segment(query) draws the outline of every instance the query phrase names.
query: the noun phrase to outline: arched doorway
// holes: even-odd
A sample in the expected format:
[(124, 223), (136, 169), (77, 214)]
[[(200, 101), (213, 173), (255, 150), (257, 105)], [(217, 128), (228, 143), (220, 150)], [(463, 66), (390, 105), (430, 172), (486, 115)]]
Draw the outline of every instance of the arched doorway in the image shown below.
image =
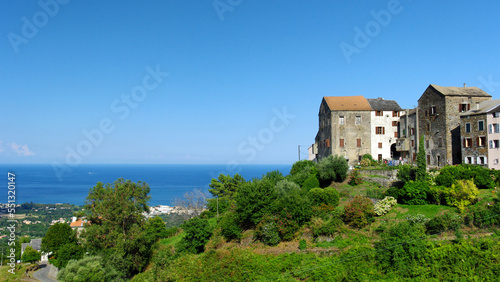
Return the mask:
[(391, 152), (392, 159), (395, 160), (399, 160), (399, 159), (401, 155), (401, 153), (400, 152), (396, 150), (396, 143), (393, 143), (390, 148)]

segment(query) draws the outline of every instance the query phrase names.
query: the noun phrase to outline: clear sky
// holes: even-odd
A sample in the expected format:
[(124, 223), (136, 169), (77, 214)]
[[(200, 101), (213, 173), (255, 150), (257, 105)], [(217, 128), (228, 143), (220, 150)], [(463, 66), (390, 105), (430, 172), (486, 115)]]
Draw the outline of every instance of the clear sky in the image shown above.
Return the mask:
[(498, 99), (500, 91), (500, 1), (347, 1), (251, 0), (94, 1), (42, 0), (38, 1), (0, 1), (0, 98), (0, 163), (55, 163), (76, 165), (80, 163), (190, 163), (288, 164), (298, 160), (297, 145), (302, 145), (302, 158), (306, 158), (307, 147), (313, 143), (318, 129), (318, 109), (323, 96), (363, 95), (367, 98), (395, 99), (402, 108), (412, 108), (430, 83), (446, 86), (478, 86)]

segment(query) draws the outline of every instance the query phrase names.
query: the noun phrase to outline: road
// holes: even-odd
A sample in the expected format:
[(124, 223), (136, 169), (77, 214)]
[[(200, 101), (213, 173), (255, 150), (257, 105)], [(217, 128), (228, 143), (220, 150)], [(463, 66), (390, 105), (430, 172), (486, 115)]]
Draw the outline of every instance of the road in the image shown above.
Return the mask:
[(48, 276), (49, 275), (50, 267), (52, 266), (45, 264), (41, 264), (40, 266), (40, 270), (36, 271), (33, 275), (33, 277), (43, 282), (56, 282), (58, 281)]

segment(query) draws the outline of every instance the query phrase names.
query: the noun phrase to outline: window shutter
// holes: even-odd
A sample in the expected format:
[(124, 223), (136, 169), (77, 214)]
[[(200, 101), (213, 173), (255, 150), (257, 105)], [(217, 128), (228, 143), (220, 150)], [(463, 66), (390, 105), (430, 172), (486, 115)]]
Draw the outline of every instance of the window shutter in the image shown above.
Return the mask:
[(465, 149), (466, 145), (466, 140), (464, 137), (463, 142), (463, 146)]
[(382, 127), (383, 134), (385, 134), (385, 127)]
[(479, 137), (476, 137), (476, 142), (478, 148), (480, 145), (480, 141)]
[(467, 104), (467, 110), (470, 110), (470, 104)]

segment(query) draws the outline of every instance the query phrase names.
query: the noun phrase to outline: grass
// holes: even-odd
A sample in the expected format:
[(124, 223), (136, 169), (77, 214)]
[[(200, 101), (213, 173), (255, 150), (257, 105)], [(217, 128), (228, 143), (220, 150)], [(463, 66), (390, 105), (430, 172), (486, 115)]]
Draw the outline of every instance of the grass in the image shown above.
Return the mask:
[[(8, 271), (12, 268), (9, 267), (11, 266), (5, 265), (2, 267), (0, 267), (0, 280), (1, 282), (12, 281), (20, 281), (24, 278), (25, 278), (29, 277), (26, 275), (26, 269), (32, 264), (28, 264), (22, 263), (24, 264), (16, 264), (16, 268), (13, 274)], [(31, 277), (33, 273), (31, 271), (30, 275)]]
[(172, 245), (176, 245), (177, 243), (181, 241), (181, 240), (185, 235), (185, 233), (183, 232), (181, 232), (176, 235), (168, 238), (161, 239), (159, 242), (159, 244), (166, 246)]
[(324, 241), (316, 243), (315, 247), (326, 248), (330, 248), (334, 247), (339, 249), (343, 249), (348, 247), (371, 246), (372, 242), (372, 239), (362, 233), (358, 231), (350, 230), (346, 230), (346, 232), (340, 235), (336, 236), (333, 240), (329, 241)]
[(456, 208), (448, 206), (438, 205), (408, 205), (398, 204), (392, 208), (384, 217), (388, 218), (397, 219), (405, 219), (409, 215), (414, 215), (421, 214), (428, 218), (432, 218), (437, 215), (442, 214), (446, 212), (451, 212), (456, 213)]

